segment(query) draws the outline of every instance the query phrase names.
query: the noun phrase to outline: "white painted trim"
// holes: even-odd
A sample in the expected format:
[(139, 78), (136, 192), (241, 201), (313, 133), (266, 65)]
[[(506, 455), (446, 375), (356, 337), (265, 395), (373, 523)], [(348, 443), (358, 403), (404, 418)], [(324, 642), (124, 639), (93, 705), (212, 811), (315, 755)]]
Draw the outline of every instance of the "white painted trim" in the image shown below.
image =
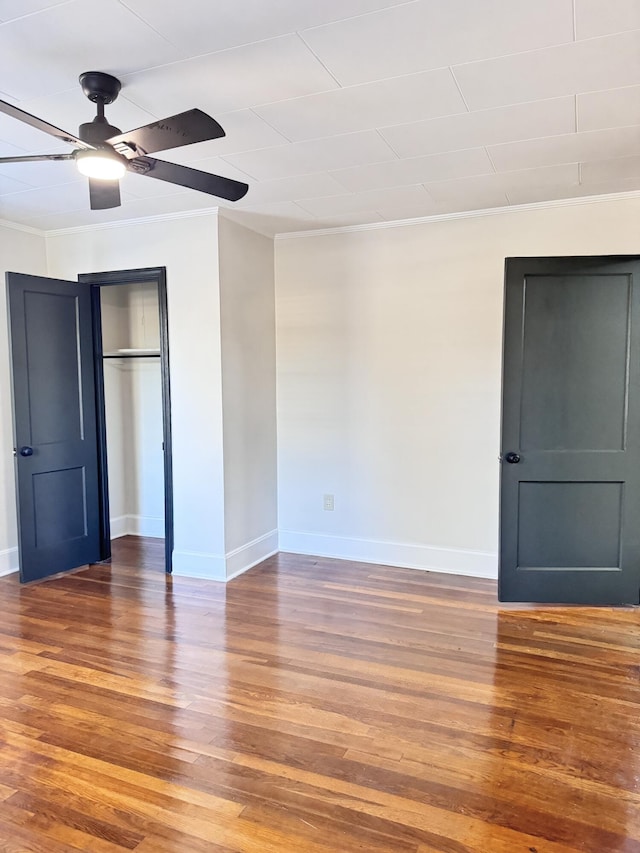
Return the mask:
[(130, 535), (141, 536), (155, 538), (164, 538), (165, 534), (165, 525), (163, 517), (148, 517), (129, 514), (110, 519), (111, 535), (111, 539), (119, 538), (123, 536)]
[(14, 547), (0, 551), (0, 577), (2, 577), (19, 571), (19, 555), (18, 548)]
[(155, 538), (165, 538), (165, 521), (163, 517), (150, 517), (135, 515), (127, 515), (130, 534), (139, 536)]
[(36, 236), (45, 237), (46, 232), (35, 227), (0, 219), (0, 227), (31, 234)]
[(247, 571), (259, 563), (278, 552), (279, 530), (275, 529), (253, 540), (238, 548), (226, 553), (226, 576), (227, 582)]
[(177, 220), (204, 216), (217, 215), (219, 207), (210, 207), (164, 214), (159, 214), (130, 219), (84, 225), (66, 228), (49, 230), (41, 233), (46, 237), (53, 237), (77, 234), (110, 229), (157, 222)]
[(128, 516), (124, 515), (123, 516), (110, 518), (110, 536), (112, 540), (129, 534), (128, 523)]
[(224, 582), (226, 581), (226, 561), (224, 556), (200, 552), (173, 550), (173, 575), (187, 577), (199, 578)]
[(368, 562), (392, 566), (468, 576), (497, 579), (497, 553), (489, 552), (428, 546), (423, 545), (359, 539), (285, 530), (279, 530), (279, 551), (349, 560), (360, 562)]
[[(510, 212), (520, 212), (622, 200), (640, 197), (640, 190), (626, 192), (596, 195), (482, 209), (397, 220), (301, 231), (277, 233), (272, 239), (281, 240), (323, 236), (383, 229), (462, 219), (499, 215)], [(157, 222), (178, 220), (219, 214), (227, 208), (210, 207), (164, 214), (57, 229), (45, 230), (0, 219), (0, 226), (48, 238), (66, 235), (81, 234), (90, 232)], [(267, 232), (228, 216), (227, 218), (263, 236), (271, 237)], [(242, 213), (242, 207), (233, 212)]]
[(636, 198), (640, 198), (640, 190), (633, 191), (563, 199), (524, 204), (465, 211), (399, 220), (312, 230), (280, 233), (275, 236), (276, 241), (301, 238), (326, 236), (424, 224), (498, 215), (513, 212), (522, 212), (576, 206), (601, 202), (609, 202)]
[[(358, 539), (284, 530), (274, 530), (228, 553), (224, 557), (207, 553), (175, 550), (173, 554), (173, 575), (200, 578), (223, 582), (231, 580), (279, 551), (304, 554), (446, 573), (495, 579), (497, 575), (497, 553)], [(0, 577), (19, 571), (17, 547), (0, 551)], [(113, 531), (131, 516), (122, 516), (111, 520), (112, 538), (116, 538)]]

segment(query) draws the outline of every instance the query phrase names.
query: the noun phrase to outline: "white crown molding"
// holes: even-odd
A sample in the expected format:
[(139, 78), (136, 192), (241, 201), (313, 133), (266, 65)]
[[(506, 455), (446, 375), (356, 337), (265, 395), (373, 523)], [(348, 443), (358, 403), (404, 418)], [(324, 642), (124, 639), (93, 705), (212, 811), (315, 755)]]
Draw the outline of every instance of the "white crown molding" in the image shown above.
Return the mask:
[[(397, 220), (310, 230), (277, 233), (273, 238), (275, 241), (363, 232), (384, 229), (491, 216), (522, 212), (577, 206), (640, 198), (640, 190), (626, 192), (588, 196), (474, 210)], [(157, 222), (178, 220), (204, 216), (221, 215), (229, 220), (265, 237), (272, 238), (269, 233), (226, 214), (227, 208), (212, 207), (101, 223), (90, 224), (60, 229), (45, 230), (34, 227), (0, 219), (0, 227), (14, 230), (46, 238), (85, 233)]]
[(178, 220), (206, 216), (217, 215), (220, 209), (216, 207), (210, 207), (164, 214), (159, 214), (130, 219), (84, 225), (60, 229), (47, 230), (41, 233), (46, 237), (53, 237), (94, 232), (98, 231), (158, 222)]
[(278, 233), (274, 239), (278, 241), (283, 240), (316, 237), (352, 233), (449, 221), (498, 215), (515, 212), (523, 212), (576, 206), (629, 199), (640, 198), (640, 189), (635, 191), (553, 200), (526, 204), (506, 206), (434, 215), (401, 220), (388, 221), (304, 231)]
[(213, 207), (163, 214), (159, 214), (124, 220), (75, 226), (68, 228), (45, 230), (0, 219), (0, 226), (24, 232), (43, 237), (53, 237), (86, 233), (108, 229), (156, 222), (177, 220), (203, 216), (218, 215), (257, 234), (273, 239), (273, 235), (265, 230), (261, 230), (253, 224), (244, 223), (237, 215), (242, 213), (242, 209), (238, 209), (235, 215), (227, 215), (228, 208)]
[(46, 232), (35, 227), (9, 221), (8, 220), (0, 219), (0, 227), (34, 235), (35, 236), (44, 237), (46, 236)]

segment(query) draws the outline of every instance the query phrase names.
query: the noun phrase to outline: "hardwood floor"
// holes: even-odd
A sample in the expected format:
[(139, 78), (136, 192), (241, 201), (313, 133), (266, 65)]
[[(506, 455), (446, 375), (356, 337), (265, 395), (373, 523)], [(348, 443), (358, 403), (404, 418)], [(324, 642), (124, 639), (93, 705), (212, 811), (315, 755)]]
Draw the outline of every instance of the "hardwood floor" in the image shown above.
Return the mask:
[(0, 580), (0, 852), (5, 853), (117, 853), (356, 853), (635, 853), (640, 850), (640, 611), (632, 609), (540, 608), (500, 609), (494, 582), (290, 555), (277, 556), (227, 585), (163, 575), (160, 543), (127, 538), (114, 543), (114, 563), (21, 589), (15, 575)]

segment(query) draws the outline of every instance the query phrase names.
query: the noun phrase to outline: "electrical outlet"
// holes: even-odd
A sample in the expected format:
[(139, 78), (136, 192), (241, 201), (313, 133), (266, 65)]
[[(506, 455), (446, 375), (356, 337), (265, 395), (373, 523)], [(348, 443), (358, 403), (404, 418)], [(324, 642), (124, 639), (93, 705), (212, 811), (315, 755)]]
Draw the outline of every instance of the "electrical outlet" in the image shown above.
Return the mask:
[(323, 497), (323, 509), (326, 511), (334, 511), (334, 494), (325, 494)]

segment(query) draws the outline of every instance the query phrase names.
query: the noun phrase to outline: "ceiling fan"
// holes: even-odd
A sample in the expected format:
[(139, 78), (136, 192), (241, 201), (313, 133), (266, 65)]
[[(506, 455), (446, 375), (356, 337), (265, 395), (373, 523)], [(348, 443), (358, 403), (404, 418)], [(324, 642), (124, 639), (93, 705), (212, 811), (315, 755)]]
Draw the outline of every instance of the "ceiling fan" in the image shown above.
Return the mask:
[(104, 106), (116, 100), (121, 88), (120, 80), (106, 73), (89, 70), (78, 77), (84, 94), (97, 105), (97, 114), (91, 122), (80, 124), (77, 137), (0, 99), (0, 111), (75, 147), (73, 152), (66, 154), (32, 155), (0, 158), (0, 163), (74, 160), (79, 171), (89, 178), (90, 205), (92, 210), (105, 209), (121, 206), (119, 180), (127, 171), (154, 178), (232, 201), (237, 201), (245, 195), (249, 188), (247, 184), (192, 168), (149, 157), (149, 153), (223, 137), (226, 133), (215, 120), (199, 109), (193, 109), (124, 133), (109, 124), (104, 115)]

